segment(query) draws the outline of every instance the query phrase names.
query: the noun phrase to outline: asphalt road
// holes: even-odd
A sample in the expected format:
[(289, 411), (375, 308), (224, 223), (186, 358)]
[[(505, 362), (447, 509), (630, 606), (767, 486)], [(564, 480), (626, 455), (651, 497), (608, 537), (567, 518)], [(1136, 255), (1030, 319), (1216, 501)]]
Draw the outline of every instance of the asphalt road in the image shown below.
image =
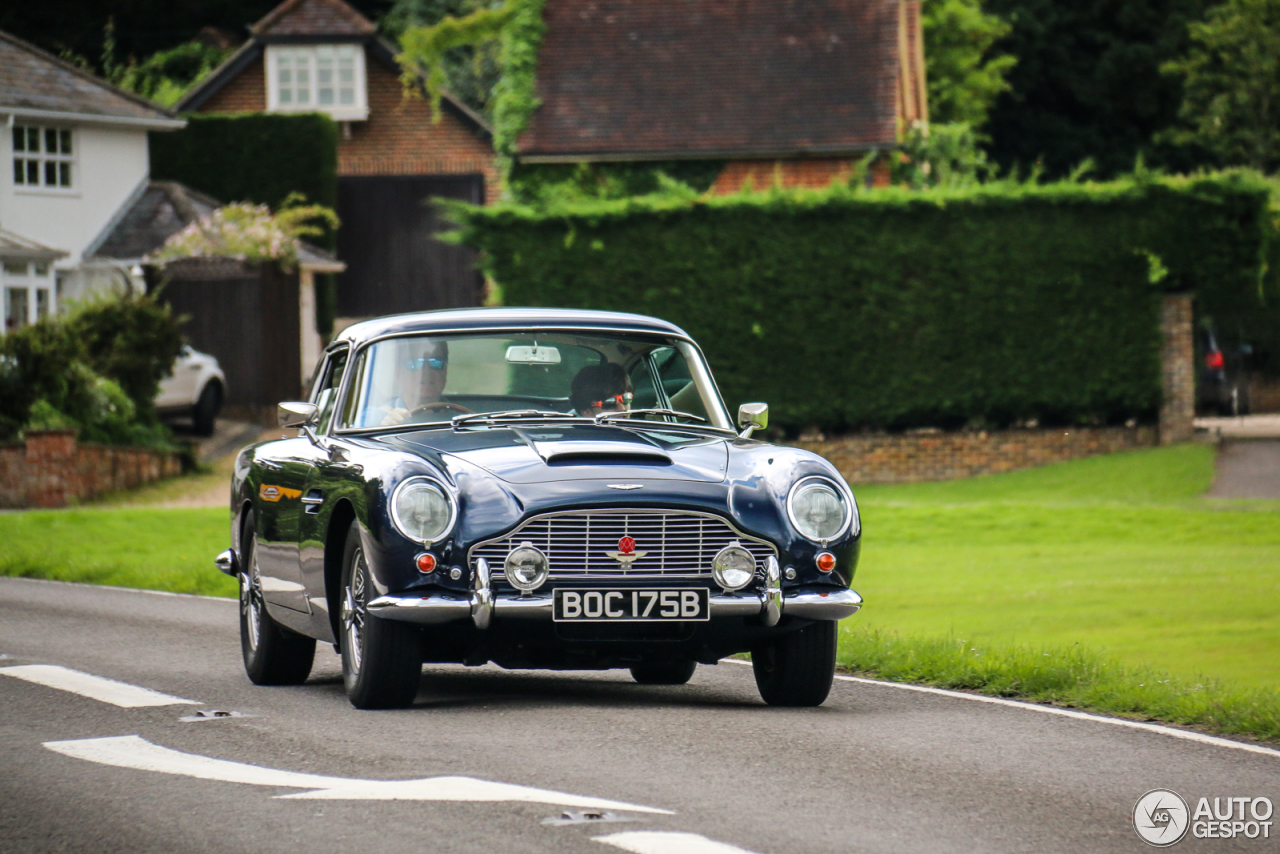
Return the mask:
[[(1265, 797), (1280, 803), (1280, 753), (1256, 753), (1113, 725), (878, 684), (841, 681), (819, 710), (779, 710), (760, 703), (748, 666), (701, 667), (688, 687), (641, 687), (622, 672), (587, 674), (428, 667), (414, 708), (390, 712), (357, 712), (343, 695), (338, 659), (324, 647), (308, 685), (291, 688), (254, 688), (243, 675), (233, 602), (0, 578), (0, 668), (51, 664), (199, 703), (124, 707), (0, 673), (0, 851), (126, 852), (450, 852), (727, 852), (1134, 852), (1148, 850), (1132, 829), (1130, 814), (1138, 798), (1152, 788), (1173, 788), (1194, 806), (1198, 797)], [(526, 800), (559, 794), (623, 802), (668, 813), (613, 810), (628, 821), (543, 824), (566, 807)], [(1270, 839), (1183, 839), (1175, 851), (1280, 851), (1275, 824)], [(447, 776), (514, 785), (505, 789), (455, 779), (405, 786), (272, 776), (245, 766), (358, 781), (406, 781)], [(199, 708), (243, 712), (248, 717), (182, 722)], [(497, 801), (458, 801), (476, 790)], [(258, 773), (260, 781), (227, 782)]]

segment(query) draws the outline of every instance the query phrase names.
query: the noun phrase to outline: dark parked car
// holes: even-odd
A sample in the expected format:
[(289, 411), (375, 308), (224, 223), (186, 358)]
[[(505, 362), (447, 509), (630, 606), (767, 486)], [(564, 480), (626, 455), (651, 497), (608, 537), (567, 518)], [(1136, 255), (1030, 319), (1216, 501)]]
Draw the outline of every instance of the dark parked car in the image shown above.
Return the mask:
[(641, 684), (687, 683), (697, 666), (749, 650), (761, 696), (772, 705), (808, 706), (823, 703), (831, 687), (839, 621), (859, 610), (861, 598), (849, 588), (859, 554), (860, 520), (853, 495), (832, 464), (811, 453), (750, 438), (768, 422), (764, 404), (743, 404), (734, 429), (699, 347), (678, 327), (654, 318), (618, 313), (480, 308), (379, 318), (347, 328), (329, 348), (313, 382), (310, 401), (280, 404), (281, 425), (301, 427), (302, 436), (252, 445), (239, 453), (232, 485), (231, 548), (217, 558), (220, 569), (240, 578), (242, 652), (249, 677), (257, 684), (297, 684), (308, 678), (317, 639), (339, 647), (348, 697), (360, 709), (411, 705), (423, 662), (495, 663), (507, 668), (628, 669)]

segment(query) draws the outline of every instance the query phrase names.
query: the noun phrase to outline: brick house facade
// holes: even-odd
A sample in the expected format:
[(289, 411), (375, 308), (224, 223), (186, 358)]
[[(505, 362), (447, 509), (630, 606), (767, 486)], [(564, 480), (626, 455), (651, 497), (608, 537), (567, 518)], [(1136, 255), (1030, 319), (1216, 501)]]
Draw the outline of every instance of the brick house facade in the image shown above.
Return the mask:
[[(404, 96), (393, 46), (377, 36), (374, 25), (341, 0), (287, 0), (251, 28), (252, 39), (179, 103), (179, 111), (208, 113), (285, 112), (312, 109), (330, 113), (342, 128), (338, 148), (339, 216), (338, 257), (349, 265), (338, 281), (338, 314), (353, 317), (479, 304), (482, 284), (469, 249), (441, 244), (430, 236), (443, 225), (426, 201), (437, 196), (481, 203), (496, 200), (499, 184), (490, 129), (484, 119), (446, 92), (440, 121), (434, 121), (426, 99)], [(320, 103), (326, 61), (333, 87), (341, 72), (355, 76), (346, 108), (330, 90), (331, 108)], [(334, 68), (335, 61), (324, 54), (345, 50), (352, 70)], [(309, 89), (306, 107), (293, 100), (302, 96), (304, 72)], [(283, 91), (292, 85), (290, 106), (281, 102)]]
[(888, 183), (888, 159), (906, 129), (928, 119), (919, 0), (815, 0), (781, 4), (735, 0), (692, 0), (686, 3), (635, 3), (630, 0), (547, 0), (536, 84), (540, 104), (518, 141), (518, 159), (524, 163), (640, 162), (702, 159), (728, 161), (711, 188), (717, 193), (735, 192), (749, 182), (754, 186), (823, 187), (835, 180), (847, 180), (870, 151), (882, 153), (872, 164), (869, 181)]

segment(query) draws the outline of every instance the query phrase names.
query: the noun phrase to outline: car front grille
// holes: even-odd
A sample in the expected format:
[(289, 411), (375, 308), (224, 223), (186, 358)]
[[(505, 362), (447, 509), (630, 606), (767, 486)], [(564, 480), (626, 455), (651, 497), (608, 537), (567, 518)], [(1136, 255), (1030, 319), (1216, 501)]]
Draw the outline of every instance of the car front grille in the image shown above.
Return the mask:
[[(713, 556), (735, 540), (753, 554), (760, 570), (769, 556), (776, 556), (776, 549), (767, 542), (742, 535), (720, 516), (683, 511), (637, 510), (574, 511), (536, 516), (502, 537), (477, 544), (469, 551), (470, 560), (486, 559), (495, 580), (505, 583), (504, 564), (508, 552), (527, 541), (548, 556), (551, 580), (606, 581), (660, 579), (710, 579)], [(629, 536), (635, 540), (635, 553), (646, 553), (627, 565), (607, 553), (620, 551), (620, 539)]]

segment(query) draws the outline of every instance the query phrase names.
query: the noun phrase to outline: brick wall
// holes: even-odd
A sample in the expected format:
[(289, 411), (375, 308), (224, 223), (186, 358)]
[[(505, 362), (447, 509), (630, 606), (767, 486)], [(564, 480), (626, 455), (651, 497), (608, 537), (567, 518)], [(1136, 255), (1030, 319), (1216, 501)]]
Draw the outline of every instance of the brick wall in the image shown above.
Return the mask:
[[(339, 140), (338, 171), (339, 176), (378, 175), (480, 174), (485, 176), (486, 201), (494, 201), (499, 184), (493, 149), (452, 113), (443, 110), (439, 123), (433, 122), (429, 105), (422, 97), (405, 99), (397, 72), (366, 52), (367, 93), (369, 112), (368, 120), (347, 123)], [(265, 60), (260, 57), (244, 69), (201, 107), (201, 112), (262, 112), (266, 110)]]
[[(711, 191), (717, 194), (728, 194), (740, 191), (748, 181), (757, 190), (780, 185), (787, 188), (824, 189), (835, 180), (846, 182), (853, 173), (857, 161), (849, 158), (808, 158), (784, 160), (734, 160), (729, 162), (713, 184)], [(878, 187), (889, 186), (888, 163), (883, 157), (872, 163), (869, 171), (872, 185)]]
[(797, 442), (797, 446), (818, 453), (832, 462), (851, 484), (885, 484), (945, 480), (1012, 471), (1085, 457), (1154, 446), (1157, 440), (1156, 429), (1151, 427), (1084, 427), (1064, 429), (1030, 429), (965, 433), (946, 433), (853, 435), (829, 440)]
[(180, 454), (154, 450), (78, 443), (73, 433), (66, 431), (32, 431), (27, 434), (25, 442), (0, 446), (0, 507), (60, 507), (105, 493), (133, 488), (154, 481), (180, 474), (184, 468)]

